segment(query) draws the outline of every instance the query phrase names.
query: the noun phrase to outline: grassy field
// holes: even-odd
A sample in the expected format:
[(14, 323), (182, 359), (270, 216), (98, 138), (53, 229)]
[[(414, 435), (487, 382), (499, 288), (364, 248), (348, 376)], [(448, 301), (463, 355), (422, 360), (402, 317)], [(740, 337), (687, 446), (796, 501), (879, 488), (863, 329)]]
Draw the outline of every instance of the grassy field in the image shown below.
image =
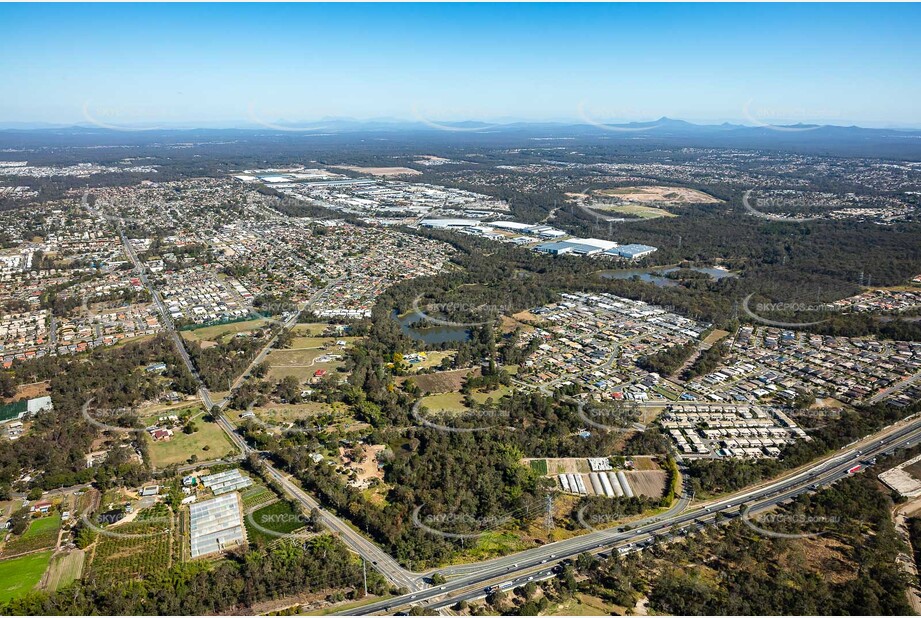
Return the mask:
[(249, 541), (262, 540), (267, 544), (281, 537), (263, 531), (253, 525), (253, 521), (262, 528), (281, 534), (292, 533), (304, 526), (302, 514), (294, 510), (288, 502), (280, 500), (259, 509), (243, 518)]
[(232, 453), (234, 449), (225, 434), (217, 424), (204, 421), (200, 416), (194, 421), (198, 428), (194, 434), (185, 434), (179, 429), (174, 430), (174, 436), (168, 441), (154, 442), (146, 432), (145, 437), (149, 442), (149, 451), (152, 465), (158, 468), (164, 467), (174, 463), (183, 464), (194, 454), (201, 460), (220, 458)]
[(317, 360), (325, 355), (343, 355), (342, 348), (335, 347), (328, 349), (309, 347), (302, 347), (297, 350), (295, 345), (291, 349), (273, 350), (266, 356), (266, 361), (270, 366), (268, 377), (274, 380), (279, 380), (287, 376), (293, 376), (302, 381), (312, 378), (318, 370), (325, 370), (329, 373), (333, 373), (344, 364), (341, 360), (333, 360), (321, 362)]
[(547, 461), (543, 459), (538, 460), (533, 460), (529, 461), (531, 469), (535, 471), (538, 474), (545, 476), (548, 474), (548, 468)]
[(497, 402), (504, 396), (511, 393), (511, 388), (503, 385), (500, 385), (497, 389), (487, 392), (474, 391), (471, 395), (474, 401), (483, 405), (490, 397), (495, 402)]
[(480, 369), (477, 368), (473, 369), (464, 369), (445, 371), (415, 376), (411, 378), (423, 393), (449, 393), (459, 391), (463, 384), (468, 374), (479, 375)]
[(181, 332), (182, 336), (188, 340), (193, 341), (216, 341), (228, 335), (232, 335), (243, 332), (249, 332), (265, 326), (268, 322), (262, 318), (244, 321), (198, 328)]
[(328, 327), (328, 323), (305, 323), (303, 324), (298, 324), (292, 327), (291, 332), (295, 337), (312, 336), (320, 336)]
[(49, 550), (7, 560), (0, 561), (0, 604), (24, 595), (38, 584), (51, 559), (52, 551)]
[(81, 550), (75, 550), (68, 553), (60, 553), (53, 558), (49, 567), (47, 576), (44, 583), (44, 590), (53, 591), (68, 585), (81, 577), (85, 561), (85, 552)]
[(711, 345), (731, 334), (727, 331), (718, 329), (714, 329), (703, 341), (702, 343)]
[(347, 405), (340, 403), (329, 404), (317, 402), (305, 402), (296, 404), (271, 404), (266, 406), (254, 408), (253, 411), (261, 421), (273, 424), (281, 424), (319, 416), (327, 413), (336, 416), (346, 415), (348, 411)]
[(390, 594), (379, 597), (371, 595), (360, 600), (347, 603), (340, 603), (318, 610), (301, 613), (298, 615), (319, 616), (329, 615), (335, 613), (343, 612), (361, 607), (368, 604), (391, 598)]
[(468, 409), (463, 402), (463, 395), (458, 392), (452, 392), (425, 396), (421, 400), (421, 404), (431, 412), (437, 412), (441, 411), (462, 413)]
[(608, 213), (620, 214), (629, 217), (633, 217), (643, 219), (652, 219), (664, 217), (674, 217), (678, 216), (664, 209), (649, 206), (645, 206), (633, 204), (626, 205), (604, 204), (593, 204), (590, 208)]
[[(421, 398), (422, 406), (427, 408), (432, 412), (436, 412), (440, 411), (461, 413), (469, 409), (464, 404), (464, 395), (460, 392), (448, 392), (443, 393), (427, 395)], [(500, 386), (499, 388), (487, 393), (475, 391), (471, 394), (472, 399), (479, 404), (485, 404), (490, 397), (495, 403), (505, 395), (511, 393), (511, 388), (504, 386)]]
[(341, 341), (346, 343), (346, 347), (350, 346), (360, 339), (359, 337), (350, 337), (346, 336), (338, 337), (327, 337), (308, 335), (310, 336), (302, 336), (293, 338), (289, 349), (312, 348), (342, 349), (343, 348), (336, 343)]
[(61, 514), (56, 514), (33, 520), (22, 536), (18, 538), (12, 537), (3, 548), (2, 556), (12, 556), (41, 549), (52, 548), (56, 545), (58, 534), (61, 524)]
[(484, 560), (513, 552), (522, 551), (530, 547), (530, 545), (521, 539), (519, 535), (513, 532), (507, 532), (496, 531), (487, 533), (475, 540), (477, 545), (468, 552), (468, 556), (475, 561)]
[(548, 615), (555, 616), (606, 616), (611, 615), (615, 611), (616, 607), (612, 605), (608, 605), (601, 599), (597, 597), (580, 593), (574, 597), (558, 605), (552, 609)]
[(426, 359), (422, 362), (411, 365), (413, 371), (418, 371), (424, 369), (439, 367), (444, 358), (451, 358), (457, 353), (454, 351), (439, 351), (428, 351), (426, 354)]

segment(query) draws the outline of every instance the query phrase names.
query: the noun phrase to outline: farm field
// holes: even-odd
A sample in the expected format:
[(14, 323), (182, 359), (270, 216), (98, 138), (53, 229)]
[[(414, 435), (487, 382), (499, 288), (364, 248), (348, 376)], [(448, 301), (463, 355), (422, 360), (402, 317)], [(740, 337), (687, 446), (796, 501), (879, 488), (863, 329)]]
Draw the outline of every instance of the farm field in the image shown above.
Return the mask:
[(645, 471), (630, 471), (624, 472), (630, 485), (636, 494), (654, 498), (660, 498), (664, 495), (667, 478), (667, 473), (663, 470), (649, 470)]
[(260, 507), (278, 498), (270, 489), (259, 483), (257, 483), (245, 489), (241, 492), (241, 498), (244, 511)]
[(2, 556), (7, 557), (48, 548), (52, 548), (56, 545), (61, 522), (60, 513), (33, 520), (21, 537), (17, 538), (12, 537), (4, 546)]
[(47, 551), (34, 553), (19, 557), (0, 561), (0, 604), (24, 595), (31, 590), (38, 584), (49, 564), (53, 551)]
[(206, 422), (200, 415), (194, 421), (198, 428), (194, 434), (184, 434), (181, 429), (174, 430), (173, 438), (165, 441), (155, 441), (145, 432), (145, 437), (149, 442), (149, 452), (153, 467), (161, 468), (173, 464), (184, 464), (192, 455), (196, 455), (199, 460), (204, 460), (220, 458), (233, 452), (233, 447), (224, 433), (216, 423)]
[(42, 583), (42, 587), (46, 590), (53, 591), (66, 586), (82, 576), (86, 555), (84, 551), (79, 549), (66, 553), (62, 553), (56, 554), (53, 558)]
[(98, 535), (90, 569), (91, 574), (101, 579), (124, 580), (147, 576), (170, 566), (172, 549), (171, 521), (154, 520), (131, 522), (120, 525), (111, 526), (107, 530), (120, 536), (102, 534)]

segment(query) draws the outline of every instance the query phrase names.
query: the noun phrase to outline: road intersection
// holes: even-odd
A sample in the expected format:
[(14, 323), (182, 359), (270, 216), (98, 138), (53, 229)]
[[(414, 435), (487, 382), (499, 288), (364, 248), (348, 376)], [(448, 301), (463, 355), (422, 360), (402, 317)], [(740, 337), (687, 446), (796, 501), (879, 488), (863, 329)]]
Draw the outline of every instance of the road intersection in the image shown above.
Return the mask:
[[(325, 525), (395, 585), (410, 591), (406, 594), (348, 610), (339, 615), (366, 615), (395, 611), (420, 604), (431, 610), (442, 610), (461, 600), (468, 600), (484, 596), (486, 584), (502, 582), (515, 586), (554, 576), (553, 567), (584, 552), (597, 553), (619, 549), (634, 550), (660, 539), (667, 540), (684, 531), (697, 528), (772, 508), (797, 496), (836, 482), (850, 475), (855, 466), (868, 466), (874, 458), (921, 442), (921, 420), (916, 415), (864, 439), (851, 447), (816, 461), (775, 481), (686, 511), (691, 499), (685, 492), (667, 512), (634, 524), (629, 528), (594, 530), (583, 535), (480, 563), (445, 567), (436, 571), (452, 580), (438, 587), (428, 587), (424, 581), (434, 572), (414, 573), (404, 568), (394, 559), (343, 520), (326, 510), (311, 496), (263, 458), (267, 474), (277, 481), (285, 492), (308, 510), (318, 509)], [(209, 412), (216, 405), (221, 409), (229, 402), (226, 398), (215, 404), (190, 358), (161, 298), (148, 279), (144, 270), (119, 223), (118, 228), (124, 246), (143, 284), (149, 291), (184, 363), (199, 384), (198, 395)], [(222, 414), (216, 420), (244, 456), (255, 452)], [(258, 355), (247, 371), (263, 358), (276, 340), (276, 334)], [(284, 322), (283, 328), (289, 328), (297, 322), (299, 311)], [(84, 195), (84, 205), (90, 210)]]

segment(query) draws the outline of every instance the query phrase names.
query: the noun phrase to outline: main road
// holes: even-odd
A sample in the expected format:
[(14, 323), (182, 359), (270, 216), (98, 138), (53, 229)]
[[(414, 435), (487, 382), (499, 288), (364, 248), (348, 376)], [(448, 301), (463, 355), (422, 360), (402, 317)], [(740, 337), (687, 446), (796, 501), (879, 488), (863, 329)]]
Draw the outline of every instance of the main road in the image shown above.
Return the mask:
[[(272, 466), (270, 462), (262, 460), (267, 474), (274, 478), (290, 497), (309, 511), (315, 508), (319, 510), (324, 524), (339, 536), (344, 543), (386, 577), (391, 583), (412, 591), (421, 590), (424, 586), (415, 575), (402, 567), (399, 563), (345, 522), (328, 511), (324, 511), (315, 499), (310, 496), (293, 482)], [(227, 397), (216, 405), (208, 389), (190, 358), (183, 342), (160, 295), (148, 279), (145, 268), (125, 235), (123, 227), (119, 221), (117, 226), (123, 246), (137, 273), (140, 280), (156, 304), (165, 328), (169, 333), (183, 362), (198, 384), (198, 395), (207, 411), (211, 413), (215, 405), (222, 409), (228, 402)], [(256, 452), (237, 432), (235, 427), (222, 414), (218, 414), (216, 421), (243, 456)], [(289, 328), (295, 324), (303, 308), (283, 322), (282, 328)], [(277, 339), (277, 333), (255, 358), (262, 359)], [(87, 194), (83, 194), (83, 206), (94, 215), (102, 216), (88, 205)], [(305, 304), (305, 308), (321, 295), (321, 290)], [(248, 373), (257, 361), (247, 368)], [(235, 385), (241, 383), (239, 378)]]
[[(856, 465), (867, 465), (869, 460), (921, 441), (921, 420), (915, 416), (866, 438), (851, 448), (820, 460), (778, 480), (686, 512), (688, 497), (683, 495), (676, 506), (665, 513), (638, 523), (629, 529), (595, 530), (583, 535), (477, 564), (444, 568), (441, 572), (456, 578), (439, 587), (427, 588), (420, 581), (422, 575), (410, 572), (344, 521), (320, 507), (317, 501), (265, 460), (266, 471), (295, 500), (308, 509), (318, 509), (326, 525), (340, 536), (347, 546), (368, 561), (393, 583), (411, 590), (408, 594), (349, 610), (340, 615), (363, 615), (392, 611), (421, 603), (431, 610), (443, 609), (461, 600), (476, 598), (485, 595), (484, 585), (491, 582), (509, 582), (516, 585), (552, 576), (553, 567), (584, 552), (597, 553), (618, 548), (630, 550), (659, 537), (670, 538), (679, 531), (697, 528), (742, 514), (742, 510), (758, 512), (847, 477)], [(184, 362), (199, 384), (199, 395), (208, 410), (215, 406), (208, 391), (191, 361), (160, 296), (146, 278), (146, 274), (119, 224), (122, 241), (142, 281), (154, 300)], [(223, 415), (218, 415), (218, 423), (244, 455), (255, 452), (236, 431), (234, 427)], [(910, 383), (921, 376), (913, 376)]]
[(921, 420), (917, 416), (912, 419), (884, 430), (847, 449), (815, 462), (804, 469), (773, 482), (700, 507), (692, 511), (652, 519), (631, 529), (595, 530), (587, 534), (476, 565), (468, 574), (437, 587), (373, 603), (343, 612), (338, 615), (364, 615), (395, 611), (419, 604), (433, 610), (447, 607), (461, 600), (467, 600), (484, 596), (487, 583), (511, 582), (514, 586), (551, 576), (553, 567), (584, 552), (597, 553), (618, 548), (628, 551), (657, 538), (670, 538), (680, 531), (694, 529), (741, 515), (743, 510), (749, 513), (756, 513), (849, 476), (856, 465), (869, 465), (869, 460), (921, 441)]

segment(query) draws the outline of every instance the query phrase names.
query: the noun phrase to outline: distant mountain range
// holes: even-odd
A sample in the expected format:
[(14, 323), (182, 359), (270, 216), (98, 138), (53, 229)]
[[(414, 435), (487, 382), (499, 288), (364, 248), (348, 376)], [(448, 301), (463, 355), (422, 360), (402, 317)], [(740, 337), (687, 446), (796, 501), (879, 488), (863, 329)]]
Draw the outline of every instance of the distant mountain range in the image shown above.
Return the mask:
[(476, 121), (434, 121), (426, 120), (327, 118), (301, 123), (281, 121), (270, 123), (248, 121), (236, 127), (212, 126), (218, 123), (191, 123), (186, 127), (129, 126), (125, 127), (82, 125), (62, 126), (42, 124), (0, 123), (0, 147), (6, 149), (71, 145), (130, 146), (196, 141), (236, 140), (246, 142), (298, 143), (308, 138), (314, 143), (328, 142), (346, 146), (363, 135), (396, 143), (416, 144), (429, 143), (493, 146), (517, 146), (568, 140), (572, 143), (623, 144), (635, 147), (673, 147), (763, 149), (841, 156), (863, 156), (921, 160), (921, 129), (868, 128), (855, 126), (792, 124), (788, 125), (698, 124), (666, 117), (654, 121), (619, 123), (581, 122), (510, 122), (498, 124)]
[(125, 126), (94, 124), (85, 122), (73, 124), (14, 122), (0, 122), (0, 130), (55, 130), (92, 131), (101, 130), (133, 132), (138, 131), (181, 131), (224, 130), (296, 132), (351, 131), (435, 130), (478, 131), (565, 130), (581, 132), (603, 131), (650, 132), (669, 134), (688, 134), (721, 133), (768, 130), (780, 132), (809, 132), (814, 130), (871, 132), (908, 133), (921, 134), (921, 129), (907, 128), (879, 128), (818, 124), (742, 124), (726, 122), (719, 124), (700, 124), (664, 117), (652, 121), (634, 122), (615, 122), (513, 121), (505, 122), (416, 120), (389, 118), (358, 119), (345, 117), (326, 117), (316, 120), (299, 122), (282, 120), (272, 122), (255, 120), (235, 122), (187, 122), (174, 124), (140, 123)]

